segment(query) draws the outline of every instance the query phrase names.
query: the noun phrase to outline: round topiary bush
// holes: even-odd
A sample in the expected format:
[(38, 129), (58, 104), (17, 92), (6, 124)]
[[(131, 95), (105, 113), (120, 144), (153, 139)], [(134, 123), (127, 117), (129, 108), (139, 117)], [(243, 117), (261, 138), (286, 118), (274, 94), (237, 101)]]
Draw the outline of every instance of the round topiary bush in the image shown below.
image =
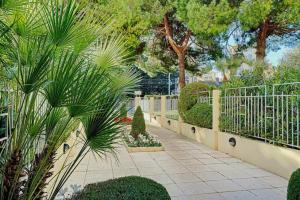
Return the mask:
[(199, 98), (199, 93), (203, 92), (208, 90), (208, 86), (205, 84), (197, 82), (195, 82), (187, 85), (181, 90), (179, 98), (178, 109), (180, 115), (183, 120), (186, 121), (186, 112), (192, 108), (197, 102), (198, 96)]
[(140, 106), (138, 106), (134, 114), (133, 118), (131, 131), (130, 133), (134, 139), (137, 139), (140, 134), (145, 134), (146, 132), (146, 127), (144, 117), (142, 110)]
[(76, 194), (70, 199), (74, 200), (145, 200), (169, 200), (171, 199), (166, 189), (160, 184), (150, 179), (142, 177), (134, 176), (125, 177), (114, 179), (85, 186), (83, 190)]
[(298, 169), (294, 172), (293, 173), (290, 178), (288, 186), (287, 195), (287, 200), (300, 200), (300, 168)]
[(190, 124), (206, 128), (212, 128), (212, 106), (207, 103), (197, 103), (199, 104), (195, 104), (191, 109), (186, 112), (186, 122)]

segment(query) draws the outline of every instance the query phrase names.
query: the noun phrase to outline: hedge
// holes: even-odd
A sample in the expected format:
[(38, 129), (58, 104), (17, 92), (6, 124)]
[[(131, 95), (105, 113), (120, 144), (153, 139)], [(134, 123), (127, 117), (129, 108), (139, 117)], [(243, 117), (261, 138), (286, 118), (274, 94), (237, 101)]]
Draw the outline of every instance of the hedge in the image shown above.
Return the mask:
[(186, 112), (186, 118), (185, 122), (186, 122), (193, 125), (205, 128), (212, 128), (212, 105), (210, 105), (207, 103), (197, 103), (199, 104), (195, 104), (191, 109)]
[(90, 184), (84, 187), (84, 189), (78, 193), (72, 196), (71, 200), (169, 200), (171, 199), (165, 187), (158, 183), (150, 179), (142, 177), (134, 176), (127, 176), (129, 177), (124, 177), (110, 180), (93, 184)]
[(179, 99), (178, 108), (179, 114), (184, 121), (186, 121), (186, 112), (192, 108), (197, 102), (198, 97), (200, 92), (208, 90), (208, 86), (202, 83), (196, 82), (186, 85), (180, 92)]
[(291, 176), (291, 177), (289, 181), (287, 193), (287, 200), (300, 200), (300, 169), (297, 169)]
[(138, 106), (137, 109), (134, 114), (132, 124), (132, 128), (130, 133), (134, 139), (137, 139), (140, 134), (145, 134), (146, 132), (146, 127), (144, 117), (142, 110), (140, 106)]

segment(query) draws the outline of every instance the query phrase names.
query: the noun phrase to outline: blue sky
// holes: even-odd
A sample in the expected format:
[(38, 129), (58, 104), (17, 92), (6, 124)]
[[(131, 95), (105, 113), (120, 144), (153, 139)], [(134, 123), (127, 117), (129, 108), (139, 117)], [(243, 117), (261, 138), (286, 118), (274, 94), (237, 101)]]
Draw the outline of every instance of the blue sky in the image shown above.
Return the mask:
[(276, 51), (272, 51), (267, 54), (266, 61), (270, 63), (274, 66), (277, 66), (280, 62), (285, 54), (293, 49), (294, 48), (288, 48), (284, 47), (286, 48), (281, 48), (280, 50)]

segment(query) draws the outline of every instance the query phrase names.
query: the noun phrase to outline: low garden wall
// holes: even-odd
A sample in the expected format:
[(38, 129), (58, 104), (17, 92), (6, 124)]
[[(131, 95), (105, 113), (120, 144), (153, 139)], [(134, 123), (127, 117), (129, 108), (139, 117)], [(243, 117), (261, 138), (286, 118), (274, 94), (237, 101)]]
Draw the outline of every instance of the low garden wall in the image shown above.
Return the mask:
[[(294, 170), (300, 167), (300, 151), (288, 148), (277, 146), (259, 141), (235, 135), (223, 132), (219, 132), (218, 137), (218, 150), (245, 161), (262, 168), (266, 170), (288, 179)], [(236, 141), (236, 146), (234, 147), (229, 144), (229, 139), (233, 137)]]
[[(271, 172), (288, 179), (294, 170), (295, 171), (300, 165), (300, 151), (288, 148), (277, 146), (270, 144), (251, 139), (228, 133), (222, 132), (218, 132), (218, 146), (217, 150), (244, 161), (257, 166)], [(161, 122), (161, 126), (168, 129), (185, 136), (196, 141), (212, 148), (214, 148), (216, 144), (215, 145), (214, 133), (212, 129), (203, 128), (192, 125), (174, 120), (162, 117), (156, 117), (156, 121), (157, 120)], [(236, 146), (234, 147), (230, 145), (229, 140), (231, 138), (235, 138), (236, 142)], [(170, 120), (171, 124), (169, 126), (168, 121)]]

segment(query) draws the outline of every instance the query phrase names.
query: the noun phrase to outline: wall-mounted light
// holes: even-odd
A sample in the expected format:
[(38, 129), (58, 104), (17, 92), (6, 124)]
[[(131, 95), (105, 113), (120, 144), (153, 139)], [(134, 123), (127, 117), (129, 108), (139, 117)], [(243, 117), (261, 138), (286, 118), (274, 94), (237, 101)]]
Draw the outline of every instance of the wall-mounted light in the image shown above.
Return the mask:
[(79, 137), (80, 134), (80, 130), (78, 128), (76, 131), (76, 137)]
[(192, 133), (195, 133), (196, 132), (196, 128), (194, 127), (191, 128)]
[(168, 125), (171, 125), (171, 121), (169, 120), (167, 121)]
[(156, 120), (156, 116), (154, 116), (155, 121)]
[(63, 148), (63, 153), (65, 154), (70, 148), (70, 146), (66, 143), (64, 143)]
[(237, 146), (236, 145), (236, 139), (232, 137), (229, 139), (229, 144), (233, 147)]

